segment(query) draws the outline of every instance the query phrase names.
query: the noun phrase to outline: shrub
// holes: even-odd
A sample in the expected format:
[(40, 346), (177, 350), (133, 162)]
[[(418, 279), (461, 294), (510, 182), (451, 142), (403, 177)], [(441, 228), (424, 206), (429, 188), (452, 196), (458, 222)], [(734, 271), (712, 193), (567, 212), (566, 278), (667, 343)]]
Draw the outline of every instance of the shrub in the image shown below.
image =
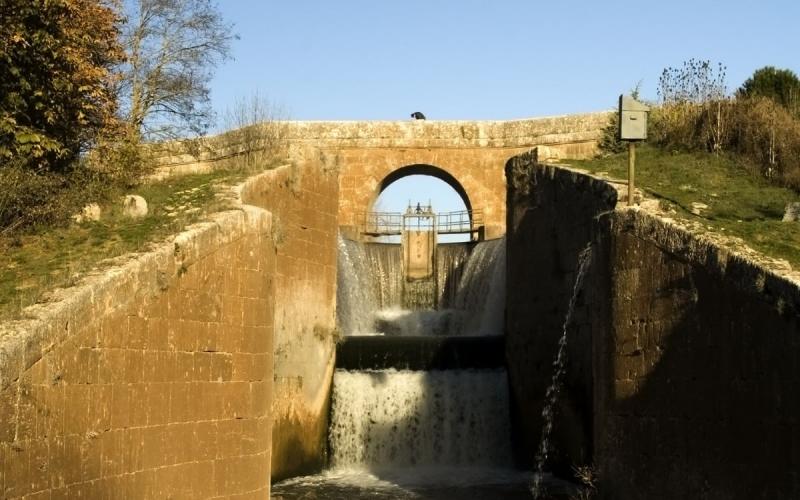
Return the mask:
[(793, 71), (786, 69), (780, 69), (770, 66), (756, 70), (752, 76), (746, 80), (737, 92), (739, 97), (766, 97), (771, 99), (788, 110), (796, 117), (800, 117), (800, 79)]
[(0, 192), (0, 236), (6, 236), (15, 233), (65, 223), (90, 200), (102, 198), (109, 188), (102, 180), (87, 169), (78, 170), (68, 173), (44, 171), (38, 172), (24, 166), (16, 165), (6, 165), (0, 171), (0, 184), (3, 188)]
[(796, 189), (800, 191), (800, 121), (785, 108), (770, 98), (755, 97), (748, 99), (738, 99), (735, 106), (733, 131), (729, 145), (729, 149), (745, 157), (758, 168), (759, 173), (767, 178)]

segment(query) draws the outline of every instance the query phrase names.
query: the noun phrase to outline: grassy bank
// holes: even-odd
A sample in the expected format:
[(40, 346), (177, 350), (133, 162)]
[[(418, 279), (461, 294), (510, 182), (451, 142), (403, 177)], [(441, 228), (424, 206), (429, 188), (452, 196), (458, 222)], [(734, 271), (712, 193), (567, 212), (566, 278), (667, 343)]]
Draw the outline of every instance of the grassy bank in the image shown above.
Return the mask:
[[(781, 222), (787, 202), (800, 202), (800, 194), (789, 189), (778, 187), (754, 175), (740, 163), (729, 156), (704, 153), (668, 153), (653, 147), (641, 146), (637, 148), (636, 186), (645, 192), (646, 196), (658, 199), (663, 209), (675, 212), (672, 216), (701, 224), (705, 231), (741, 238), (750, 247), (770, 257), (787, 260), (794, 269), (800, 269), (800, 223)], [(575, 166), (596, 174), (602, 173), (612, 178), (627, 179), (627, 153), (590, 160), (569, 162)]]
[(150, 245), (178, 232), (210, 213), (230, 208), (230, 202), (216, 196), (219, 191), (240, 181), (254, 172), (223, 170), (213, 173), (182, 176), (142, 186), (131, 192), (145, 198), (149, 207), (148, 215), (139, 219), (131, 219), (122, 214), (121, 203), (103, 208), (103, 215), (98, 222), (73, 223), (67, 227), (53, 228), (33, 234), (0, 239), (0, 321), (19, 318), (24, 307), (47, 300), (47, 290), (74, 285), (81, 273), (105, 267), (102, 260), (130, 253), (147, 250)]

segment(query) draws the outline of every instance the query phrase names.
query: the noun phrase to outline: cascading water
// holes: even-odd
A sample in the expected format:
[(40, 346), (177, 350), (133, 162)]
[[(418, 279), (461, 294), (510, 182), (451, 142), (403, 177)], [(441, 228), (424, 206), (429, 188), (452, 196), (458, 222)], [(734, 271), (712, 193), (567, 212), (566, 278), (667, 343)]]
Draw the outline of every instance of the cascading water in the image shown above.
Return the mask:
[(400, 308), (403, 279), (399, 245), (367, 244), (339, 239), (339, 281), (337, 295), (337, 312), (340, 330), (347, 335), (363, 335), (378, 332), (388, 335), (501, 335), (505, 300), (505, 238), (474, 244), (442, 245), (437, 249), (436, 278), (437, 309), (412, 310)]
[(367, 468), (371, 469), (443, 465), (478, 465), (509, 466), (511, 462), (508, 391), (505, 370), (400, 371), (392, 370), (354, 371), (337, 370), (334, 376), (330, 430), (331, 462), (334, 468)]
[[(391, 369), (336, 370), (334, 374), (329, 428), (330, 468), (321, 475), (295, 479), (276, 486), (274, 492), (285, 499), (306, 498), (311, 490), (315, 498), (436, 498), (528, 498), (527, 474), (513, 469), (511, 447), (508, 382), (505, 368), (491, 368), (418, 371)], [(398, 306), (408, 302), (400, 295), (409, 290), (403, 275), (400, 245), (365, 244), (339, 239), (337, 310), (340, 329), (347, 335), (491, 335), (502, 335), (505, 298), (505, 239), (439, 247), (436, 253), (434, 300), (441, 310), (404, 310)], [(370, 337), (383, 345), (381, 338)]]
[(563, 326), (556, 357), (553, 363), (553, 374), (550, 386), (546, 390), (544, 407), (542, 413), (544, 423), (539, 447), (536, 457), (535, 471), (531, 491), (535, 500), (541, 498), (543, 490), (544, 469), (550, 449), (550, 438), (554, 423), (554, 412), (566, 367), (566, 360), (567, 334), (574, 310), (578, 294), (581, 289), (584, 277), (589, 267), (591, 260), (591, 246), (587, 246), (579, 255), (578, 259), (577, 272), (573, 288)]
[(458, 290), (458, 286), (464, 273), (464, 268), (469, 257), (473, 245), (469, 243), (458, 243), (454, 244), (442, 244), (437, 247), (436, 260), (437, 290), (437, 304), (439, 309), (446, 309), (454, 306)]

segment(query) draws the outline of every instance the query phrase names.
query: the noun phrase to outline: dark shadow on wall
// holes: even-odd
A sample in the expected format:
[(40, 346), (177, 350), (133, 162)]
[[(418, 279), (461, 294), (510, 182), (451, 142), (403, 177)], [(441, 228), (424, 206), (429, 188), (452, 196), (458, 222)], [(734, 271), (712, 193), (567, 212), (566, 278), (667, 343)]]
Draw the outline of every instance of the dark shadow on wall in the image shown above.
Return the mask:
[(595, 286), (611, 291), (594, 318), (596, 456), (602, 497), (612, 499), (784, 499), (800, 497), (800, 394), (797, 389), (800, 378), (800, 304), (798, 292), (776, 277), (761, 275), (751, 263), (710, 254), (712, 258), (698, 261), (697, 254), (679, 257), (617, 220), (607, 223), (597, 246), (601, 274), (595, 275)]
[[(511, 159), (506, 166), (508, 215), (507, 226), (507, 288), (506, 355), (511, 385), (515, 455), (520, 465), (531, 466), (538, 448), (543, 424), (541, 415), (546, 390), (552, 379), (554, 361), (576, 275), (579, 254), (592, 239), (596, 216), (616, 206), (616, 191), (606, 183), (572, 171), (539, 165), (534, 152)], [(592, 427), (593, 423), (592, 392), (591, 321), (596, 293), (590, 288), (591, 280), (587, 280), (585, 290), (579, 294), (568, 337), (567, 368), (553, 433), (553, 450), (549, 457), (548, 469), (563, 476), (571, 475), (573, 466), (586, 465), (592, 462)]]

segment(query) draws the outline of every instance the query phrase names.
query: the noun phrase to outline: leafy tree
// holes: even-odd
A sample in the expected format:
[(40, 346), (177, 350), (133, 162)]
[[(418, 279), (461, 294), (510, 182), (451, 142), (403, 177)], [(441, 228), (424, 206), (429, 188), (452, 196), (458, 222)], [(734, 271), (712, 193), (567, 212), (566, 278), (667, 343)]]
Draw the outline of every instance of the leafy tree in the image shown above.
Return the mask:
[(770, 98), (796, 115), (800, 115), (800, 79), (793, 71), (786, 69), (778, 69), (771, 66), (767, 66), (755, 71), (753, 75), (745, 81), (736, 94), (742, 97), (760, 96)]
[(123, 40), (128, 61), (120, 68), (121, 78), (120, 95), (124, 105), (123, 114), (137, 138), (152, 139), (171, 139), (191, 133), (200, 135), (210, 127), (212, 116), (209, 99), (209, 83), (215, 66), (230, 55), (230, 42), (237, 37), (231, 32), (232, 26), (224, 21), (216, 5), (209, 0), (126, 0), (127, 20), (123, 33)]
[(111, 68), (120, 62), (123, 54), (118, 41), (117, 14), (109, 0), (3, 0), (0, 4), (0, 161), (3, 165), (45, 171), (63, 172), (72, 168), (78, 156), (92, 146), (104, 130), (113, 125), (116, 107)]

